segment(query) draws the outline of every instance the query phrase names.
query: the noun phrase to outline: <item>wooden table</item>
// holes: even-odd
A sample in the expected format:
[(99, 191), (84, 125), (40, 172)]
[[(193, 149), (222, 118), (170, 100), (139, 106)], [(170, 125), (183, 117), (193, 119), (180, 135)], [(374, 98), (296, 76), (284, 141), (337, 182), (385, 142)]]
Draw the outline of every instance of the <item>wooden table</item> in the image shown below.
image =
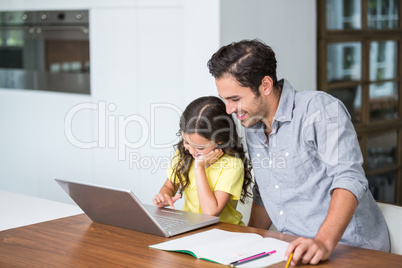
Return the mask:
[[(221, 265), (197, 259), (188, 254), (164, 251), (150, 248), (147, 246), (213, 228), (231, 231), (257, 233), (265, 237), (271, 237), (287, 241), (291, 241), (296, 237), (275, 232), (224, 223), (220, 223), (182, 235), (171, 238), (165, 238), (116, 227), (94, 223), (84, 214), (74, 216), (7, 230), (0, 232), (0, 267), (159, 267), (224, 267)], [(320, 263), (318, 267), (340, 267), (344, 268), (369, 267), (402, 267), (402, 255), (387, 253), (342, 245), (338, 245), (333, 252), (329, 260)], [(285, 261), (270, 267), (285, 267)]]

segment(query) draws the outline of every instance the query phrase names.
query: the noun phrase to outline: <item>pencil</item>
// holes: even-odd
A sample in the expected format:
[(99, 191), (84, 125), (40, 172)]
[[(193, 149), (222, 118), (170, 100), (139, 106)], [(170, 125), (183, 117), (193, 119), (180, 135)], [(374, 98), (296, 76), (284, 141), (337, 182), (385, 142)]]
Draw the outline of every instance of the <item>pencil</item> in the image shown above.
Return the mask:
[(272, 255), (274, 253), (276, 253), (276, 250), (274, 250), (270, 252), (263, 252), (246, 258), (230, 263), (230, 267), (235, 267), (236, 264), (242, 264), (247, 262), (257, 260), (255, 259), (260, 259), (260, 258)]
[(288, 268), (292, 259), (293, 255), (293, 253), (291, 253), (289, 257), (286, 265), (285, 268)]

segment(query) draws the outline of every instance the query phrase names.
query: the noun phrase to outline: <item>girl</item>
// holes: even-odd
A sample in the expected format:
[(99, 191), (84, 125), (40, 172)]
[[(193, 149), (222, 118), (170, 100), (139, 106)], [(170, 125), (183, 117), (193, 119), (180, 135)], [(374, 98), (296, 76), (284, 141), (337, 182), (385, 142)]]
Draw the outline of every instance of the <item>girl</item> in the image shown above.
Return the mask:
[(168, 178), (160, 191), (152, 201), (159, 207), (169, 206), (174, 208), (174, 203), (184, 194), (185, 200), (183, 210), (219, 216), (221, 221), (235, 224), (244, 225), (241, 213), (236, 210), (238, 200), (244, 203), (245, 199), (250, 196), (249, 187), (252, 180), (248, 160), (246, 156), (232, 116), (227, 114), (224, 102), (218, 97), (200, 97), (188, 105), (180, 119), (180, 131), (181, 139), (176, 146), (177, 150), (167, 169)]

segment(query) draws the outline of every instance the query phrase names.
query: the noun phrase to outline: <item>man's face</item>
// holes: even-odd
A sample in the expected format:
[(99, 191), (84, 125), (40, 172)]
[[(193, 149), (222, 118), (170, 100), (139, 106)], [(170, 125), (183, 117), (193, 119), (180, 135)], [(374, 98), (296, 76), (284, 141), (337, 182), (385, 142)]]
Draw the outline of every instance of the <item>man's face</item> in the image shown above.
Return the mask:
[(234, 78), (230, 76), (226, 76), (215, 80), (219, 96), (220, 95), (224, 100), (226, 105), (226, 112), (229, 114), (235, 113), (237, 118), (241, 121), (241, 124), (245, 127), (251, 127), (263, 119), (268, 117), (269, 111), (268, 105), (261, 96), (257, 97), (249, 88), (241, 86), (239, 82)]

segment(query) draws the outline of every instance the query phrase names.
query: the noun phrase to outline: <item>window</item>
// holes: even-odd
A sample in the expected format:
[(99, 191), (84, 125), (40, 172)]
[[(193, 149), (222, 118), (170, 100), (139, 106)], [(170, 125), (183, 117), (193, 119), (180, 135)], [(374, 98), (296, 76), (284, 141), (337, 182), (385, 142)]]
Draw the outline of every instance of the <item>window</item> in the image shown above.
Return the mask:
[(401, 103), (402, 85), (402, 28), (401, 17), (402, 0), (317, 0), (318, 16), (318, 88), (338, 98), (344, 103), (350, 114), (359, 138), (360, 144), (364, 158), (364, 168), (369, 181), (370, 189), (376, 200), (402, 205), (402, 107)]

